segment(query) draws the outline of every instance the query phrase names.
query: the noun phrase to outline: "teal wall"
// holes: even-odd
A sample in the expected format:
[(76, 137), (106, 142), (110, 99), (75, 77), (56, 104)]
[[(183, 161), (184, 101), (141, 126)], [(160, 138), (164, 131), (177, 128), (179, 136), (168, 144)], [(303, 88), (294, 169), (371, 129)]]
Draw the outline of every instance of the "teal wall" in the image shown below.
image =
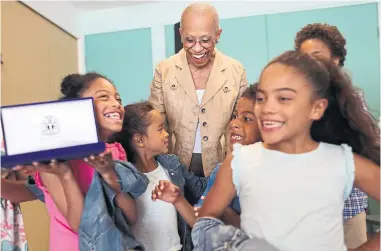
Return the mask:
[[(380, 51), (379, 44), (377, 3), (350, 6), (279, 14), (265, 15), (221, 20), (222, 35), (221, 40), (217, 47), (226, 54), (235, 58), (245, 65), (248, 75), (248, 79), (250, 83), (258, 79), (260, 72), (269, 60), (287, 50), (293, 49), (294, 39), (297, 32), (308, 23), (325, 22), (332, 25), (336, 25), (347, 40), (347, 58), (345, 62), (345, 69), (352, 75), (354, 85), (363, 89), (365, 98), (374, 116), (378, 119), (380, 115)], [(165, 28), (173, 31), (166, 33), (166, 56), (174, 55), (174, 41), (173, 26)], [(371, 214), (380, 214), (380, 204), (370, 198), (369, 210)]]
[[(380, 114), (380, 56), (378, 25), (377, 3), (372, 3), (352, 6), (287, 13), (255, 16), (221, 20), (222, 36), (217, 48), (226, 54), (242, 62), (247, 71), (248, 82), (252, 83), (258, 79), (261, 71), (268, 61), (286, 50), (293, 50), (293, 44), (296, 33), (306, 24), (316, 22), (324, 22), (337, 26), (347, 40), (347, 49), (348, 53), (345, 68), (351, 73), (355, 85), (363, 89), (366, 101), (372, 110), (374, 115), (378, 118)], [(97, 71), (106, 75), (114, 81), (122, 97), (124, 105), (125, 104), (148, 98), (150, 85), (153, 75), (152, 68), (151, 32), (149, 28), (85, 36), (86, 71)], [(173, 55), (175, 50), (174, 41), (174, 25), (165, 25), (166, 57)], [(379, 204), (372, 200), (370, 208), (372, 213), (379, 213)]]
[(247, 71), (247, 78), (250, 84), (257, 80), (262, 69), (267, 62), (268, 58), (267, 53), (267, 43), (266, 16), (262, 15), (263, 16), (254, 16), (241, 18), (227, 19), (221, 20), (220, 24), (222, 31), (220, 42), (217, 44), (217, 48), (229, 56), (239, 60), (245, 67)]
[(145, 29), (140, 29), (117, 32), (89, 35), (85, 36), (85, 57), (86, 71), (96, 71), (105, 75), (114, 82), (120, 94), (124, 104), (138, 101), (142, 99), (147, 99), (149, 92), (149, 85), (152, 80), (153, 73), (152, 64), (151, 33), (150, 27)]
[(325, 22), (329, 24), (337, 26), (347, 41), (347, 59), (344, 64), (345, 69), (351, 74), (354, 84), (364, 90), (365, 99), (372, 110), (374, 115), (378, 118), (380, 114), (380, 53), (378, 31), (378, 22), (377, 3), (368, 4), (353, 6), (288, 13), (272, 15), (267, 16), (268, 49), (270, 58), (274, 57), (286, 50), (293, 48), (293, 44), (296, 33), (306, 24), (316, 22)]
[(166, 57), (168, 57), (172, 56), (175, 52), (175, 43), (174, 38), (175, 36), (174, 25), (165, 25), (164, 30), (165, 28), (165, 39), (166, 53)]
[[(239, 60), (246, 67), (248, 80), (251, 83), (257, 80), (261, 71), (268, 61), (285, 51), (293, 49), (294, 38), (297, 32), (306, 24), (316, 22), (324, 22), (337, 26), (347, 40), (347, 49), (348, 53), (345, 65), (346, 70), (352, 75), (354, 84), (364, 90), (365, 99), (370, 107), (374, 116), (379, 119), (380, 113), (380, 51), (379, 44), (377, 3), (350, 6), (277, 14), (255, 16), (221, 20), (222, 33), (220, 42), (217, 46), (222, 52)], [(174, 55), (174, 41), (173, 25), (166, 28), (166, 56)]]

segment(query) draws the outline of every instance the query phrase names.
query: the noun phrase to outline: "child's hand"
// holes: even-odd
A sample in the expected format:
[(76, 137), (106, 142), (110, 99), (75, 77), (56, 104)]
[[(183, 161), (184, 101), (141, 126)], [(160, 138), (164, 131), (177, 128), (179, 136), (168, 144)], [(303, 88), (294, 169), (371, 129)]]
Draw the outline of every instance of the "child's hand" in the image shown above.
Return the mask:
[(1, 177), (5, 179), (6, 179), (12, 176), (12, 174), (14, 174), (12, 170), (10, 169), (1, 169)]
[(195, 217), (198, 217), (198, 212), (201, 207), (196, 207), (196, 206), (192, 209), (194, 209), (194, 213)]
[(205, 198), (205, 196), (201, 196), (199, 200), (195, 205), (195, 206), (200, 207), (203, 205)]
[(62, 177), (70, 171), (71, 171), (71, 169), (67, 162), (59, 162), (53, 159), (49, 164), (44, 164), (40, 162), (33, 162), (32, 165), (20, 165), (15, 167), (14, 170), (23, 172), (26, 174), (30, 174), (35, 172), (36, 171), (54, 174), (59, 176)]
[(152, 192), (152, 200), (155, 201), (158, 199), (173, 204), (179, 196), (181, 192), (180, 188), (169, 181), (164, 180), (160, 180), (162, 181), (159, 181), (159, 185), (155, 186), (155, 188)]
[(196, 218), (198, 216), (198, 212), (201, 207), (202, 207), (205, 197), (206, 196), (201, 196), (199, 201), (198, 203), (194, 205), (194, 210)]
[(104, 176), (104, 175), (114, 171), (114, 162), (112, 158), (112, 155), (110, 150), (106, 150), (106, 151), (102, 153), (97, 156), (92, 155), (87, 158), (83, 159), (91, 166), (102, 176)]

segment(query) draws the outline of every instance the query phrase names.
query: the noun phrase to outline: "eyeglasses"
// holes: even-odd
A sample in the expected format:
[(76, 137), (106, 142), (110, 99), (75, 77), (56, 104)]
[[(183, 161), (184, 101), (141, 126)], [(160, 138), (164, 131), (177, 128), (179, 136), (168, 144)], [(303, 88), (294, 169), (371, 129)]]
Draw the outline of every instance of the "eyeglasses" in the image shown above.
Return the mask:
[(204, 36), (198, 39), (195, 38), (191, 36), (185, 36), (183, 39), (183, 45), (187, 48), (191, 48), (195, 46), (198, 41), (200, 45), (201, 46), (207, 49), (211, 47), (215, 42), (211, 36)]

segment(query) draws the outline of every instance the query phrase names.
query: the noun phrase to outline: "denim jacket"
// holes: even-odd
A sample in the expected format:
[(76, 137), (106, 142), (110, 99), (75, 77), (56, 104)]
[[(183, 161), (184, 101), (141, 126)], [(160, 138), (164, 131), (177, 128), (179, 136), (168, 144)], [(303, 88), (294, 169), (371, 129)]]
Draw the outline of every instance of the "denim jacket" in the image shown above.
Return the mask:
[(192, 231), (192, 239), (195, 246), (193, 250), (196, 251), (210, 251), (214, 250), (227, 251), (280, 251), (266, 242), (265, 240), (256, 238), (250, 238), (246, 233), (239, 229), (234, 227), (235, 226), (224, 225), (224, 223), (218, 219), (213, 218), (209, 217), (204, 217), (198, 219), (195, 224)]
[[(217, 173), (220, 168), (222, 163), (219, 163), (211, 173), (209, 176), (209, 180), (208, 181), (207, 186), (202, 196), (206, 197), (213, 185), (215, 181), (217, 174)], [(241, 210), (240, 206), (239, 197), (236, 195), (230, 204), (230, 208), (232, 208), (236, 213), (240, 215), (241, 214)], [(203, 199), (200, 199), (195, 206), (200, 207), (203, 205), (204, 201)]]
[[(84, 202), (84, 208), (78, 233), (79, 235), (79, 248), (81, 251), (92, 250), (97, 250), (101, 251), (106, 250), (122, 251), (133, 250), (144, 250), (141, 245), (135, 240), (125, 217), (120, 208), (116, 207), (114, 200), (116, 194), (103, 180), (97, 172), (94, 172), (94, 176)], [(149, 182), (146, 176), (142, 175), (131, 163), (119, 161), (115, 161), (115, 170), (118, 176), (123, 192), (128, 193), (135, 198), (141, 195), (146, 189)]]
[[(168, 172), (171, 182), (181, 188), (182, 193), (185, 194), (186, 199), (191, 202), (194, 201), (198, 201), (205, 189), (207, 184), (208, 178), (203, 177), (201, 178), (188, 171), (185, 165), (181, 163), (179, 159), (176, 155), (170, 154), (164, 154), (156, 156), (156, 159)], [(191, 251), (192, 249), (191, 229), (182, 216), (178, 212), (178, 229), (182, 244), (182, 251)], [(187, 191), (187, 193), (184, 192)]]
[[(96, 172), (85, 199), (85, 203), (79, 231), (80, 239), (80, 250), (113, 250), (115, 251), (126, 250), (126, 246), (131, 249), (143, 250), (140, 245), (136, 240), (132, 238), (132, 234), (120, 209), (114, 206), (113, 199), (115, 194)], [(185, 196), (188, 201), (198, 201), (205, 189), (209, 178), (200, 178), (189, 172), (176, 155), (168, 154), (164, 154), (156, 156), (156, 159), (168, 172), (172, 183), (180, 187)], [(147, 187), (149, 181), (146, 176), (138, 171), (132, 164), (116, 161), (115, 169), (119, 177), (124, 179), (121, 181), (124, 192), (129, 192), (133, 197), (137, 197), (143, 193)], [(192, 251), (191, 229), (181, 215), (178, 213), (178, 229), (182, 244), (182, 251)], [(34, 184), (33, 180), (28, 181), (27, 187), (38, 198), (43, 201), (44, 197), (42, 191)], [(119, 240), (124, 240), (129, 243), (125, 245), (117, 242)], [(116, 223), (120, 231), (115, 228)], [(125, 235), (123, 236), (121, 230)]]

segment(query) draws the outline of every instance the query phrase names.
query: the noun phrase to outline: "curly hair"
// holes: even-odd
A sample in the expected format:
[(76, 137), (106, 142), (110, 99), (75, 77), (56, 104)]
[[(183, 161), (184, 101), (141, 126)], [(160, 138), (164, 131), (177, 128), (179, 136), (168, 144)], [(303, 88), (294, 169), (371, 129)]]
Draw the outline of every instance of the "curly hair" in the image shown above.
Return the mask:
[(147, 128), (152, 124), (152, 119), (150, 113), (155, 108), (147, 101), (138, 102), (124, 106), (125, 113), (122, 130), (121, 132), (115, 135), (114, 140), (122, 145), (126, 152), (128, 161), (132, 163), (136, 162), (136, 151), (135, 146), (133, 140), (133, 136), (137, 134), (143, 136), (143, 135), (147, 136)]
[(325, 43), (330, 49), (332, 55), (339, 58), (339, 66), (343, 66), (346, 59), (347, 52), (345, 47), (346, 45), (346, 41), (336, 26), (331, 25), (323, 23), (315, 23), (313, 24), (309, 24), (303, 27), (297, 34), (294, 43), (294, 48), (299, 51), (302, 44), (307, 40), (314, 39), (318, 39)]
[(95, 80), (102, 78), (108, 81), (113, 84), (111, 80), (107, 78), (107, 77), (95, 72), (88, 72), (90, 73), (82, 74), (78, 74), (76, 73), (67, 75), (62, 81), (61, 84), (61, 92), (63, 96), (59, 99), (63, 100), (67, 99), (80, 98), (83, 92), (86, 91)]
[(250, 85), (244, 92), (241, 97), (250, 99), (251, 100), (255, 101), (256, 99), (256, 89), (258, 84), (257, 82), (255, 83)]
[(326, 59), (315, 59), (298, 51), (287, 51), (271, 61), (265, 68), (272, 64), (278, 63), (295, 68), (301, 74), (307, 79), (312, 86), (315, 98), (326, 98), (329, 104), (323, 116), (320, 120), (313, 122), (311, 129), (311, 135), (314, 140), (320, 142), (324, 142), (337, 145), (344, 144), (351, 146), (353, 151), (371, 160), (379, 165), (380, 163), (380, 130), (378, 127), (376, 119), (368, 112), (363, 109), (363, 101), (354, 88), (348, 75), (332, 62)]

